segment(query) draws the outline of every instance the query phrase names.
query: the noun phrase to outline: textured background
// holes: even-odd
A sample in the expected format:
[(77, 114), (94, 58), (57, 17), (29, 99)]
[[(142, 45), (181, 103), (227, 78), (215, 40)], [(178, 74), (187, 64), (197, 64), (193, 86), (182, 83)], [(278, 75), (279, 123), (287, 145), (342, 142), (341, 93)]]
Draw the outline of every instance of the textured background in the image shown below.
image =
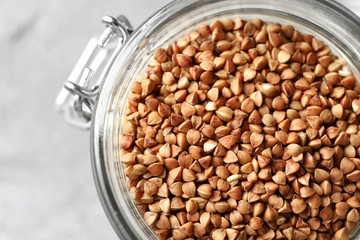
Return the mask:
[[(103, 31), (100, 22), (102, 15), (112, 15), (125, 14), (135, 27), (170, 0), (134, 0), (130, 1), (122, 0), (99, 1), (81, 0), (73, 1), (51, 0), (24, 1), (18, 0), (0, 0), (0, 7), (0, 139), (0, 240), (23, 239), (87, 239), (116, 239), (116, 236), (106, 218), (98, 199), (92, 177), (89, 152), (89, 133), (69, 127), (54, 110), (54, 99), (90, 37)], [(350, 0), (342, 0), (344, 4), (360, 15), (360, 1)]]

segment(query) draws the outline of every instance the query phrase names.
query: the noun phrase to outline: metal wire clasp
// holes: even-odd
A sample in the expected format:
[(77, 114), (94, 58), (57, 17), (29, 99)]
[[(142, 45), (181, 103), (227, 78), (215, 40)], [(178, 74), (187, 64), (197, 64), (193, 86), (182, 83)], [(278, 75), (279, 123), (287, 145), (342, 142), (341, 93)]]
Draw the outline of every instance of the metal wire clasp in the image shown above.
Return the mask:
[(105, 27), (104, 31), (99, 38), (94, 37), (90, 40), (60, 92), (56, 100), (56, 106), (58, 110), (64, 114), (66, 120), (72, 125), (85, 129), (89, 129), (90, 127), (92, 111), (95, 103), (95, 99), (99, 92), (99, 88), (104, 78), (103, 73), (111, 59), (116, 56), (124, 43), (132, 32), (132, 27), (126, 17), (122, 15), (116, 18), (109, 16), (103, 17), (102, 22)]

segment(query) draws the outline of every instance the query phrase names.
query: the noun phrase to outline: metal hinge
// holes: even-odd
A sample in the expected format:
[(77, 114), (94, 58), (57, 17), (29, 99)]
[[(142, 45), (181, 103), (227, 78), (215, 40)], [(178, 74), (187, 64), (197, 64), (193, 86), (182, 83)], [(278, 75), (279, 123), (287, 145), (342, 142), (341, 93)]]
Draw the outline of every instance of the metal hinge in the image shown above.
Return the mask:
[(96, 97), (99, 93), (99, 88), (104, 78), (103, 71), (112, 58), (116, 56), (125, 42), (132, 32), (132, 27), (126, 17), (121, 15), (117, 18), (109, 16), (103, 17), (102, 22), (105, 27), (104, 31), (99, 38), (93, 37), (86, 46), (82, 54), (60, 92), (56, 100), (56, 108), (63, 113), (67, 121), (72, 125), (85, 129), (89, 129), (91, 124), (91, 117)]

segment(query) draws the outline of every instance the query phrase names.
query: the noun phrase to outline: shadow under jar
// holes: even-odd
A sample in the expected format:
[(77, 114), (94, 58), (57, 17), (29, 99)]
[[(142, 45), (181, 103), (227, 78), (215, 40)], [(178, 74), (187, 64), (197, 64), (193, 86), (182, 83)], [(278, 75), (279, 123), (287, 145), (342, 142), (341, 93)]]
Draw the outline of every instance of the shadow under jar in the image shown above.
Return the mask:
[[(275, 22), (284, 25), (292, 25), (303, 34), (311, 34), (321, 40), (331, 48), (333, 54), (346, 59), (356, 78), (360, 80), (360, 18), (337, 2), (326, 0), (315, 1), (311, 0), (232, 0), (214, 1), (208, 0), (198, 1), (187, 0), (170, 3), (159, 11), (133, 32), (109, 67), (92, 115), (91, 136), (93, 170), (96, 184), (103, 206), (109, 219), (120, 239), (157, 239), (156, 235), (145, 223), (130, 196), (125, 177), (124, 170), (120, 160), (120, 154), (119, 141), (122, 131), (121, 121), (124, 115), (127, 97), (130, 93), (131, 86), (138, 75), (146, 69), (148, 62), (157, 48), (170, 44), (180, 36), (188, 33), (201, 24), (209, 24), (215, 20), (227, 18), (232, 19), (239, 17), (246, 20), (257, 18), (269, 23)], [(358, 227), (351, 234), (351, 239), (356, 239), (359, 234)]]

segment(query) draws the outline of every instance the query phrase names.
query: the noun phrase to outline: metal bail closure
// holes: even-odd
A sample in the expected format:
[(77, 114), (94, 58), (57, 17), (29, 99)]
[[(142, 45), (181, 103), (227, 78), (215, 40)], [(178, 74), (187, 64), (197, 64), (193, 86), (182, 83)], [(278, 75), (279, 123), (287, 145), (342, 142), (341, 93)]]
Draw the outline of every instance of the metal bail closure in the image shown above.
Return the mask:
[(84, 129), (89, 129), (91, 124), (91, 117), (95, 101), (98, 94), (100, 85), (103, 81), (104, 77), (104, 71), (108, 66), (109, 61), (116, 56), (119, 52), (124, 43), (132, 32), (132, 27), (126, 17), (121, 15), (117, 18), (109, 16), (103, 17), (102, 22), (105, 27), (104, 31), (99, 38), (94, 37), (90, 39), (79, 59), (56, 99), (56, 109), (64, 114), (66, 121), (75, 126)]

